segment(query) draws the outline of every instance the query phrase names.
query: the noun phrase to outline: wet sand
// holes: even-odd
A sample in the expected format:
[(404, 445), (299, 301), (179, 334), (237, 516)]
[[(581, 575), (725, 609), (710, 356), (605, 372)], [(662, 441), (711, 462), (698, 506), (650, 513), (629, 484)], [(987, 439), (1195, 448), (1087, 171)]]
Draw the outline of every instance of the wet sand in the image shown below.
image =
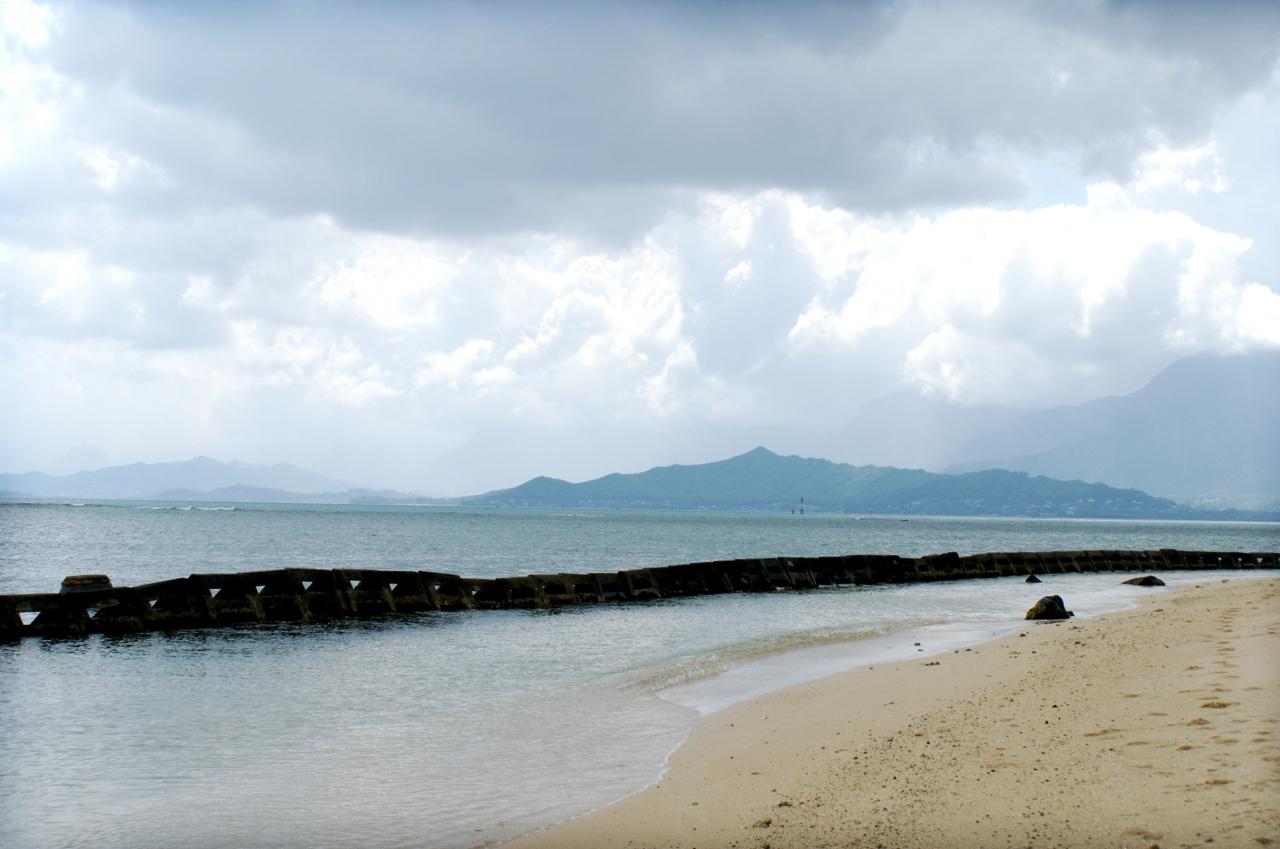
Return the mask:
[(587, 849), (591, 847), (860, 847), (960, 849), (964, 847), (1280, 847), (1280, 578), (1207, 582), (1181, 591), (1155, 588), (1140, 609), (1079, 621), (1032, 623), (1011, 637), (962, 651), (842, 673), (737, 705), (706, 718), (674, 755), (660, 783), (604, 809), (509, 844), (514, 849)]

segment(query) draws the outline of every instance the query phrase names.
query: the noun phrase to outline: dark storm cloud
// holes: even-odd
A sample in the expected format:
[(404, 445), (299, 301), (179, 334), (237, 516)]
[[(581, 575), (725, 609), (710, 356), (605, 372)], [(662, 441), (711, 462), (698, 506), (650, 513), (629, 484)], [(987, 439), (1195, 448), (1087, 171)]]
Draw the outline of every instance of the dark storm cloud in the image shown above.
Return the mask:
[(747, 191), (778, 187), (814, 194), (855, 210), (886, 211), (1016, 201), (1027, 189), (1006, 153), (1067, 153), (1088, 172), (1123, 177), (1155, 135), (1177, 143), (1203, 136), (1217, 104), (1265, 80), (1276, 62), (1280, 15), (1266, 4), (1218, 13), (1193, 4), (797, 4), (373, 4), (233, 4), (71, 6), (51, 51), (52, 65), (84, 87), (78, 124), (85, 135), (135, 152), (169, 176), (167, 188), (135, 188), (118, 201), (157, 214), (195, 205), (249, 204), (275, 215), (326, 213), (349, 225), (387, 230), (465, 233), (567, 228), (611, 236), (640, 229), (690, 190)]

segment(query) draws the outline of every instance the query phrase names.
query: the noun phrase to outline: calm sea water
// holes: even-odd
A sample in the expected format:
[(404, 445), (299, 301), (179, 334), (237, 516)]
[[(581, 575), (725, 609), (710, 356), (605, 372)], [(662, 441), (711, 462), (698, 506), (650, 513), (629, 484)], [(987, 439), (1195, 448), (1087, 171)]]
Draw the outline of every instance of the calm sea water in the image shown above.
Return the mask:
[[(463, 847), (494, 842), (599, 806), (650, 783), (699, 715), (759, 692), (872, 660), (944, 650), (1017, 627), (1019, 614), (1039, 595), (1057, 591), (1083, 616), (1127, 606), (1150, 591), (1124, 586), (1111, 575), (1050, 576), (1038, 587), (1014, 579), (689, 599), (555, 611), (434, 613), (370, 623), (247, 628), (108, 639), (30, 641), (0, 648), (0, 838), (14, 849), (42, 847)], [(188, 574), (288, 566), (426, 568), (479, 576), (619, 568), (742, 556), (1098, 548), (1280, 549), (1280, 526), (1255, 524), (860, 518), (849, 516), (469, 510), (197, 505), (114, 504), (85, 506), (0, 504), (0, 592), (53, 591), (66, 573), (108, 572), (119, 585)], [(1170, 583), (1204, 580), (1206, 575), (1178, 574)]]

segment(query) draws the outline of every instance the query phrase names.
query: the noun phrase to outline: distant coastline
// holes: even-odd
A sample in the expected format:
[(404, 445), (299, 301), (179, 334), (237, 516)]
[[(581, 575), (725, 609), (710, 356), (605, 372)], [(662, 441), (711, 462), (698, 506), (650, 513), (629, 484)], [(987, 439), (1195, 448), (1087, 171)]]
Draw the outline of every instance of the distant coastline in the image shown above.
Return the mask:
[(578, 483), (539, 475), (513, 488), (473, 495), (443, 498), (388, 489), (361, 488), (285, 464), (266, 466), (221, 462), (205, 457), (177, 463), (121, 465), (60, 476), (33, 473), (0, 475), (0, 499), (97, 499), (169, 502), (452, 506), (586, 509), (787, 512), (890, 516), (1020, 517), (1246, 521), (1280, 521), (1280, 509), (1216, 508), (1184, 504), (1135, 489), (1078, 480), (1065, 480), (1004, 469), (946, 473), (872, 465), (856, 466), (813, 457), (783, 456), (762, 446), (740, 455), (704, 464), (660, 466), (638, 473), (615, 473)]
[[(297, 507), (341, 507), (374, 509), (415, 508), (426, 510), (466, 509), (484, 511), (559, 511), (648, 514), (707, 514), (775, 516), (792, 515), (785, 506), (719, 506), (642, 504), (536, 503), (491, 503), (486, 497), (436, 498), (413, 496), (348, 496), (344, 493), (305, 494), (280, 491), (270, 498), (248, 499), (210, 497), (210, 493), (189, 492), (186, 497), (176, 496), (161, 498), (107, 498), (64, 496), (42, 496), (0, 491), (0, 505), (134, 507), (154, 509), (244, 510)], [(1135, 522), (1239, 523), (1280, 524), (1280, 511), (1208, 510), (1186, 507), (1176, 512), (1147, 516), (1014, 513), (914, 513), (827, 509), (806, 506), (806, 516), (795, 515), (796, 519), (831, 517), (876, 520), (982, 519), (1102, 522)]]

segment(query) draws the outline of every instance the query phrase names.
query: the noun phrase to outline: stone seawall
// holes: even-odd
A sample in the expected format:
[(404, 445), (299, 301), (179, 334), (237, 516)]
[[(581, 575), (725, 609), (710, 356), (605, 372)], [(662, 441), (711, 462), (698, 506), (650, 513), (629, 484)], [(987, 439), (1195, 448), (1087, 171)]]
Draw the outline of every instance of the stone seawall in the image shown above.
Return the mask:
[(736, 592), (767, 592), (825, 587), (937, 581), (1076, 572), (1153, 572), (1179, 570), (1280, 568), (1280, 555), (1274, 552), (1258, 553), (1201, 552), (1164, 549), (1153, 551), (1104, 550), (990, 553), (961, 556), (953, 552), (919, 557), (868, 555), (742, 559), (585, 574), (555, 573), (484, 579), (427, 571), (285, 569), (227, 574), (201, 574), (131, 587), (112, 587), (105, 575), (67, 578), (60, 593), (0, 595), (0, 642), (16, 642), (27, 636), (76, 637), (94, 633), (111, 635), (272, 622), (305, 622), (472, 609), (548, 608), (566, 605), (649, 601), (664, 598)]

